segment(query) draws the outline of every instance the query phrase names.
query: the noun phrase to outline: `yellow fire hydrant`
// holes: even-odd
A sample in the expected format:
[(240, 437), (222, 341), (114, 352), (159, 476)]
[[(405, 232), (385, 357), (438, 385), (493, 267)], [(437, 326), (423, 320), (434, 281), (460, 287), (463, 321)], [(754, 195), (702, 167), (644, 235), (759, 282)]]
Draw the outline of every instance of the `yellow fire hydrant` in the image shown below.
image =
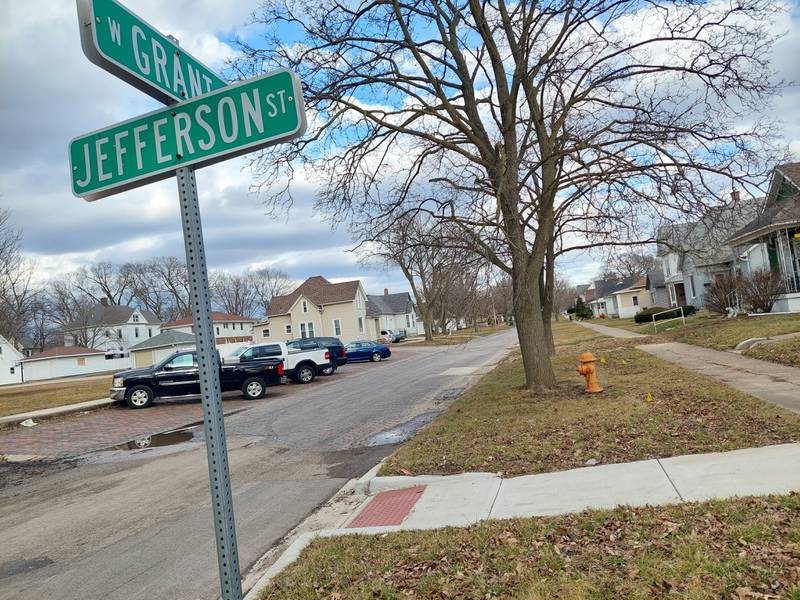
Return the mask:
[(597, 374), (595, 365), (596, 359), (594, 355), (590, 352), (585, 352), (581, 354), (580, 359), (581, 364), (577, 368), (577, 372), (585, 377), (586, 381), (586, 393), (598, 393), (603, 391), (603, 389), (599, 384), (597, 378)]

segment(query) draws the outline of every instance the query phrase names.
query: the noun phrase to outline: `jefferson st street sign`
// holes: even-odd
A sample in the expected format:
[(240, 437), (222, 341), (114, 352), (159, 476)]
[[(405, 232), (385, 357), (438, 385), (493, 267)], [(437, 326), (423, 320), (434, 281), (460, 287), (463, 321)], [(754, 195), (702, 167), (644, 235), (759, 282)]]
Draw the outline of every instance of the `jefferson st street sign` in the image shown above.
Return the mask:
[(157, 30), (142, 19), (114, 0), (78, 0), (78, 9), (82, 49), (89, 60), (163, 103), (187, 100), (226, 86), (226, 82), (209, 68), (180, 48), (177, 43)]
[(76, 138), (69, 143), (69, 151), (73, 194), (88, 200), (93, 200), (173, 176), (177, 168), (191, 166), (197, 168), (232, 158), (303, 134), (306, 128), (305, 113), (299, 79), (289, 70), (278, 70), (111, 126)]

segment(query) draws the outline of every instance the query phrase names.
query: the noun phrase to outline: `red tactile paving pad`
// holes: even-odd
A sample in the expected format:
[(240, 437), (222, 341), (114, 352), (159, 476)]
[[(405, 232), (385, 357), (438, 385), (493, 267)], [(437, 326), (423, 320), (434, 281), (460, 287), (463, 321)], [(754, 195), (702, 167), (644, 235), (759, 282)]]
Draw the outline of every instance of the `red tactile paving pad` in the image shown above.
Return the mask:
[(426, 486), (418, 486), (410, 488), (381, 492), (375, 496), (346, 528), (358, 528), (380, 526), (397, 525), (401, 524), (423, 493)]

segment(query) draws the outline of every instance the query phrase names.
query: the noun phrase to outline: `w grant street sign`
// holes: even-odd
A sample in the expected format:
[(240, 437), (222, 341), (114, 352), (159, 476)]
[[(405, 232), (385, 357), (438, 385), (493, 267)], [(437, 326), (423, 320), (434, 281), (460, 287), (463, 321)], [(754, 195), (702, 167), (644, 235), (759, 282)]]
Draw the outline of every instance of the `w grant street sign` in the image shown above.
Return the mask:
[(173, 176), (177, 168), (192, 166), (196, 168), (209, 165), (302, 135), (306, 127), (305, 113), (299, 79), (290, 70), (278, 70), (144, 115), (74, 139), (69, 144), (73, 194), (88, 200), (93, 200)]
[(77, 0), (82, 49), (90, 61), (163, 103), (187, 100), (226, 86), (226, 82), (209, 68), (180, 48), (174, 40), (162, 34), (142, 19), (114, 0)]

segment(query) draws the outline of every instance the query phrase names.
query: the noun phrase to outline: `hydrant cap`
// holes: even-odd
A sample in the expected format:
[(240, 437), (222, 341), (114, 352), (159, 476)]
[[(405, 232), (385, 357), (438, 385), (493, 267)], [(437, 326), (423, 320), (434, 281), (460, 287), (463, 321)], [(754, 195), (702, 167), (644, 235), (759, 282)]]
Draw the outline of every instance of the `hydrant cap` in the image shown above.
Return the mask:
[(596, 360), (595, 356), (590, 352), (585, 352), (580, 355), (580, 362), (584, 363), (589, 362), (595, 362)]

